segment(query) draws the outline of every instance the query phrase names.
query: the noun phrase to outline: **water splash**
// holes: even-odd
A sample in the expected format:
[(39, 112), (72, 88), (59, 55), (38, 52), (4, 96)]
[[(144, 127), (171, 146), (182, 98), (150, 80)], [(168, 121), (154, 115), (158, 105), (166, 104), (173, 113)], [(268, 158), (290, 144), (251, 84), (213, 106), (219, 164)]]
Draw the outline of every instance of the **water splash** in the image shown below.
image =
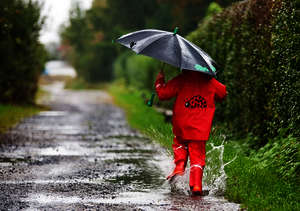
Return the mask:
[(206, 161), (207, 165), (205, 170), (204, 173), (204, 182), (207, 187), (209, 190), (209, 195), (213, 195), (220, 196), (224, 195), (225, 190), (226, 186), (226, 180), (227, 176), (225, 170), (224, 171), (225, 166), (236, 160), (236, 155), (233, 159), (226, 163), (224, 163), (224, 147), (225, 147), (224, 143), (226, 139), (226, 135), (222, 135), (221, 138), (223, 139), (221, 144), (219, 145), (215, 145), (214, 143), (210, 143), (211, 148), (206, 154)]
[[(225, 166), (236, 160), (236, 155), (233, 159), (226, 163), (224, 163), (224, 147), (225, 147), (224, 143), (226, 139), (226, 135), (221, 135), (222, 143), (219, 145), (213, 143), (209, 143), (211, 148), (206, 154), (206, 165), (204, 169), (203, 182), (203, 190), (208, 190), (210, 196), (223, 196), (225, 191), (226, 185), (226, 180), (227, 176), (225, 170), (224, 171)], [(189, 182), (190, 168), (188, 164), (184, 175), (176, 177), (171, 184), (171, 192), (181, 193), (186, 195), (190, 195)], [(175, 168), (174, 164), (173, 165)]]

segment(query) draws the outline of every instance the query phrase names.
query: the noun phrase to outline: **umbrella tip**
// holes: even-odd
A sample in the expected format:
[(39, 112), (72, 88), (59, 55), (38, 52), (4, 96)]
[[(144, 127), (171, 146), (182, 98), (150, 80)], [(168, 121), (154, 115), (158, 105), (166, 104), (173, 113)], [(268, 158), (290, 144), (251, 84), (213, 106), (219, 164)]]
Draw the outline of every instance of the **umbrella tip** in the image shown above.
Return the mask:
[(179, 28), (177, 27), (175, 27), (173, 34), (174, 35), (176, 35), (178, 31)]

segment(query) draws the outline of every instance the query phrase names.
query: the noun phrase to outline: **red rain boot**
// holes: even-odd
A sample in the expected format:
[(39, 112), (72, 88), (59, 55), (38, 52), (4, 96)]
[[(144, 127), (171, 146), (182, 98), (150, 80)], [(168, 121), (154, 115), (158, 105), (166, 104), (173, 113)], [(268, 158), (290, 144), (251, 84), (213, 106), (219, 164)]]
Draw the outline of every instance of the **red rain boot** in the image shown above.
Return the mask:
[(177, 140), (176, 136), (174, 139), (174, 144), (172, 145), (174, 156), (175, 169), (173, 171), (167, 178), (167, 180), (172, 180), (173, 177), (177, 175), (182, 175), (184, 174), (187, 161), (187, 157), (188, 153), (187, 152), (187, 148), (185, 144), (183, 144)]
[(191, 167), (190, 178), (190, 186), (192, 193), (192, 195), (202, 195), (202, 183), (203, 171), (203, 167), (199, 165), (194, 165)]
[(185, 165), (186, 165), (184, 161), (181, 161), (177, 163), (174, 170), (173, 170), (172, 174), (170, 174), (167, 178), (167, 180), (171, 179), (176, 175), (183, 175), (185, 171)]

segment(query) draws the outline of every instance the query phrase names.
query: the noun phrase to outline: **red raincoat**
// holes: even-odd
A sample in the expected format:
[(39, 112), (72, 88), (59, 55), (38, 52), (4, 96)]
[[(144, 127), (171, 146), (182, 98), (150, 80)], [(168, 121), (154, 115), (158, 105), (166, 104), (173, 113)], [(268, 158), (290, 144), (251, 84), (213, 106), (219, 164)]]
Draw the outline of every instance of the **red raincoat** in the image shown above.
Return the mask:
[(226, 95), (226, 86), (219, 82), (214, 78), (210, 78), (204, 74), (196, 71), (183, 70), (183, 73), (166, 83), (164, 80), (164, 75), (160, 74), (158, 75), (155, 83), (156, 91), (160, 100), (166, 100), (176, 96), (176, 100), (173, 109), (173, 118), (172, 122), (173, 126), (173, 132), (175, 136), (183, 140), (195, 140), (199, 141), (208, 140), (211, 129), (215, 108), (215, 100), (220, 101), (224, 99)]

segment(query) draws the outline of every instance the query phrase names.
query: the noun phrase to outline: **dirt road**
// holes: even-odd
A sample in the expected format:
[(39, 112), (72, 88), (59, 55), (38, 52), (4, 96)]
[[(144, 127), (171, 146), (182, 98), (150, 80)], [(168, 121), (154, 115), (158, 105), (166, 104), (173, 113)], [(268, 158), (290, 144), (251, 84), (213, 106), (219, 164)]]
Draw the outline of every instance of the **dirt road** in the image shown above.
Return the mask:
[(169, 184), (165, 182), (165, 177), (171, 169), (171, 157), (167, 156), (165, 151), (151, 141), (129, 127), (126, 121), (122, 110), (111, 104), (111, 98), (107, 93), (99, 91), (75, 91), (63, 90), (63, 83), (56, 83), (45, 87), (51, 93), (51, 97), (43, 102), (51, 107), (51, 111), (42, 112), (34, 117), (26, 119), (6, 134), (0, 137), (0, 210), (7, 210), (238, 210), (240, 206), (226, 201), (221, 197), (210, 196), (194, 198), (188, 196), (184, 185), (175, 192), (171, 191)]

